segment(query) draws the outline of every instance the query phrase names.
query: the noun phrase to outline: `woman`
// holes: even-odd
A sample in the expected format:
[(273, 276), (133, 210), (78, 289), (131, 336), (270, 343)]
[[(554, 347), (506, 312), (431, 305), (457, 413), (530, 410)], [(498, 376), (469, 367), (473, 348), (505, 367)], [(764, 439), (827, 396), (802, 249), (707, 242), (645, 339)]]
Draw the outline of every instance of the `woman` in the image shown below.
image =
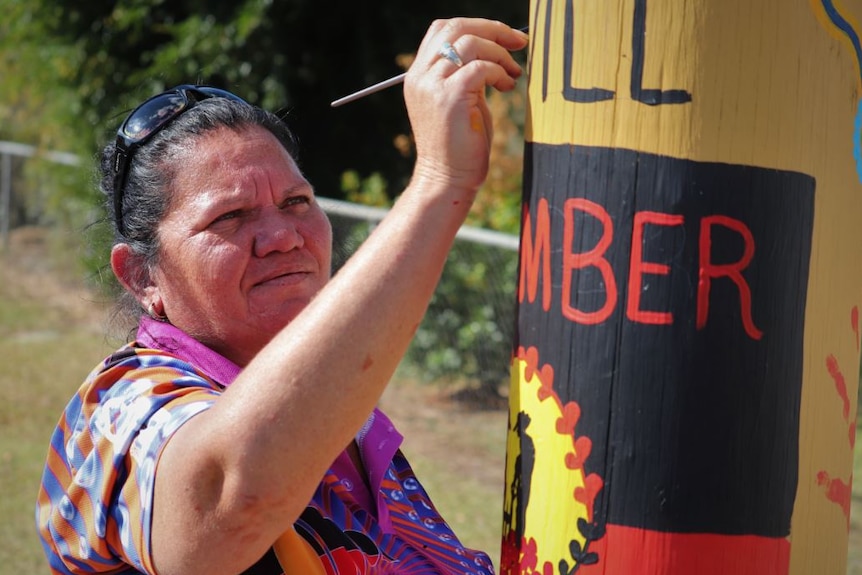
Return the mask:
[[(100, 364), (68, 405), (52, 440), (37, 507), (37, 523), (54, 573), (140, 572), (170, 574), (301, 573), (490, 573), (488, 556), (463, 548), (434, 509), (397, 447), (401, 438), (375, 406), (420, 321), (437, 282), (452, 241), (486, 175), (492, 127), (484, 96), (486, 86), (510, 91), (521, 71), (508, 52), (524, 48), (527, 36), (500, 23), (476, 19), (456, 19), (432, 23), (405, 80), (404, 93), (418, 151), (414, 174), (393, 210), (338, 275), (330, 280), (331, 229), (293, 157), (290, 134), (278, 120), (225, 91), (187, 85), (154, 97), (132, 113), (104, 153), (102, 186), (111, 206), (118, 237), (111, 254), (111, 266), (141, 317), (136, 339)], [(268, 551), (275, 543), (280, 567)]]

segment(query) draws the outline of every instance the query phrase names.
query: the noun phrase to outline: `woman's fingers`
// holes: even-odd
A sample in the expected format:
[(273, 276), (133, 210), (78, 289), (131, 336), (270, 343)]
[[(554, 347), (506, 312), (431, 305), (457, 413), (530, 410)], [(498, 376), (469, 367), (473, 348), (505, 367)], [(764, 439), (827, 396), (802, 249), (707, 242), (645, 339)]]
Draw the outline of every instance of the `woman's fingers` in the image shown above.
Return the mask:
[(405, 80), (404, 92), (415, 140), (417, 153), (417, 172), (438, 181), (449, 182), (452, 190), (476, 191), (484, 180), (487, 172), (493, 126), (490, 112), (485, 101), (485, 92), (488, 85), (504, 92), (513, 89), (522, 71), (510, 51), (526, 47), (528, 36), (499, 22), (479, 19), (458, 18), (435, 21), (429, 29)]
[[(498, 63), (511, 72), (518, 66), (507, 52), (524, 48), (527, 43), (528, 35), (498, 21), (470, 18), (456, 18), (449, 20), (437, 20), (432, 23), (421, 44), (415, 62), (422, 69), (428, 69), (441, 58), (440, 51), (446, 41), (450, 43), (462, 57), (462, 61), (466, 64), (468, 59), (463, 58), (468, 52), (472, 52), (471, 60), (489, 55)], [(471, 44), (477, 40), (485, 43), (485, 48), (471, 48)], [(500, 49), (490, 54), (487, 48), (492, 44)]]
[[(439, 52), (441, 57), (437, 62), (441, 62), (453, 72), (459, 68), (477, 61), (494, 63), (500, 66), (513, 78), (519, 77), (522, 73), (520, 65), (515, 61), (508, 49), (493, 41), (478, 36), (466, 35), (458, 38), (453, 42), (449, 43), (445, 42), (441, 44), (441, 48)], [(460, 59), (461, 67), (452, 61), (452, 57)]]

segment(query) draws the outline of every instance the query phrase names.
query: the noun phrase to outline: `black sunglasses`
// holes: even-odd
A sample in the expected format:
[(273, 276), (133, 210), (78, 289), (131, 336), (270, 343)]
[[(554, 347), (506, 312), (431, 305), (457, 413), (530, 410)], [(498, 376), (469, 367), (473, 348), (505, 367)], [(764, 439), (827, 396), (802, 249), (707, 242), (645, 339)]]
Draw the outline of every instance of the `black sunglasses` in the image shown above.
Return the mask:
[(245, 100), (225, 90), (207, 86), (186, 85), (177, 86), (147, 100), (130, 113), (118, 130), (113, 163), (114, 175), (114, 209), (117, 228), (121, 236), (125, 234), (122, 209), (124, 191), (127, 181), (129, 167), (136, 151), (167, 125), (202, 100), (215, 97), (224, 98), (245, 104)]

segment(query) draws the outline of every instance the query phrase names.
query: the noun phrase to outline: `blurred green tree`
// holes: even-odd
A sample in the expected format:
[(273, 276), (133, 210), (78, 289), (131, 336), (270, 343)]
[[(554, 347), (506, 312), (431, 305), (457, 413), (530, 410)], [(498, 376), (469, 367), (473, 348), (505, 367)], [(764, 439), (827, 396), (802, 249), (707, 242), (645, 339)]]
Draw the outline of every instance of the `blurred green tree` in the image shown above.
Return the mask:
[(61, 90), (68, 110), (77, 117), (77, 133), (90, 136), (78, 149), (89, 154), (108, 139), (123, 113), (150, 94), (179, 83), (212, 83), (235, 91), (250, 101), (284, 114), (301, 140), (303, 168), (322, 195), (340, 197), (340, 174), (355, 169), (363, 178), (378, 171), (398, 190), (409, 176), (412, 162), (394, 143), (410, 130), (398, 87), (333, 110), (329, 101), (403, 71), (398, 58), (415, 51), (431, 19), (456, 15), (493, 17), (516, 25), (526, 24), (528, 4), (525, 0), (439, 0), (417, 4), (391, 0), (366, 1), (254, 0), (232, 3), (210, 0), (26, 0), (0, 0), (0, 8), (13, 7), (19, 41), (0, 44), (12, 53), (34, 47), (55, 51), (50, 72), (33, 78), (32, 87), (51, 99)]
[[(3, 17), (0, 21), (0, 139), (30, 144), (42, 149), (79, 150), (80, 135), (88, 131), (81, 117), (81, 102), (76, 89), (58, 80), (78, 61), (78, 50), (74, 44), (49, 41), (51, 26), (47, 19), (35, 17), (33, 5), (20, 1), (0, 0)], [(41, 161), (26, 161), (17, 157), (13, 162), (12, 225), (59, 221), (80, 227), (93, 216), (94, 194), (86, 172)]]
[[(435, 0), (431, 2), (332, 0), (246, 0), (234, 3), (209, 0), (0, 0), (0, 136), (94, 158), (126, 113), (146, 97), (179, 83), (205, 83), (224, 87), (284, 117), (300, 139), (301, 167), (322, 196), (370, 200), (375, 206), (391, 202), (410, 176), (414, 154), (400, 89), (396, 87), (334, 110), (328, 103), (339, 97), (404, 71), (430, 22), (435, 18), (465, 15), (494, 18), (520, 27), (527, 23), (527, 0)], [(511, 313), (488, 305), (488, 288), (507, 295), (512, 289), (494, 273), (514, 267), (517, 254), (510, 254), (504, 263), (488, 264), (487, 247), (467, 247), (462, 259), (451, 264), (438, 296), (432, 303), (426, 331), (416, 338), (421, 343), (414, 357), (431, 376), (447, 375), (479, 381), (482, 388), (495, 391), (508, 368)], [(514, 233), (519, 225), (524, 95), (520, 92), (508, 97), (489, 96), (497, 127), (491, 173), (468, 223)], [(54, 205), (61, 210), (75, 204), (91, 221), (97, 193), (88, 169), (81, 181), (60, 181)], [(108, 231), (97, 225), (90, 229), (106, 243)], [(432, 329), (449, 330), (450, 339), (428, 335)], [(108, 249), (94, 250), (95, 267), (106, 264), (97, 257)]]

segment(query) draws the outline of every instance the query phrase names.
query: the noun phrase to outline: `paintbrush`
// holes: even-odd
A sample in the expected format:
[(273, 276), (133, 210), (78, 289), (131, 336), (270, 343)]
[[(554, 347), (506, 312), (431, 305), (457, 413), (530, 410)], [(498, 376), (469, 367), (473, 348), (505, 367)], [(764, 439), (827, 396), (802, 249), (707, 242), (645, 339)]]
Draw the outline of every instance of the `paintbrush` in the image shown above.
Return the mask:
[[(378, 83), (331, 102), (331, 107), (338, 107), (344, 104), (354, 101), (363, 97), (377, 92), (404, 82), (406, 72), (389, 79)], [(523, 27), (518, 30), (526, 33), (529, 31), (529, 27)]]

